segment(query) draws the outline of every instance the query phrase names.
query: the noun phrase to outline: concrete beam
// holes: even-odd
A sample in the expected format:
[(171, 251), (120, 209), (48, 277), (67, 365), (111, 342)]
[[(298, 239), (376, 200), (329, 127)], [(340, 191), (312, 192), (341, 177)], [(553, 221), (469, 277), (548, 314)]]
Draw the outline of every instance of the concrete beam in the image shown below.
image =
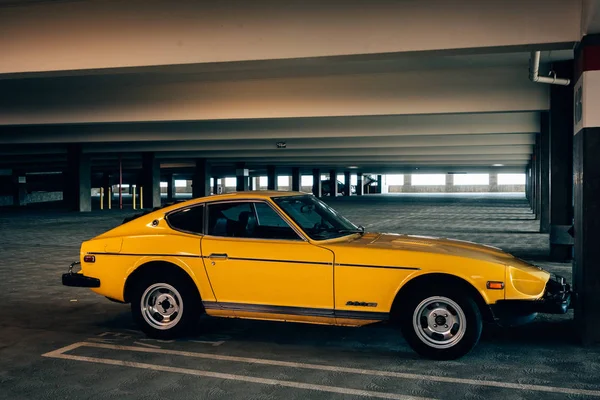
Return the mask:
[[(527, 78), (527, 64), (519, 66), (453, 69), (439, 69), (344, 75), (303, 76), (278, 79), (229, 79), (225, 77), (212, 81), (204, 80), (195, 73), (168, 80), (127, 77), (90, 77), (33, 83), (19, 80), (0, 81), (0, 125), (53, 124), (86, 123), (208, 120), (388, 115), (439, 114), (540, 111), (549, 109), (548, 88), (544, 85), (532, 84)], [(58, 91), (62, 94), (58, 97), (54, 95)]]
[[(519, 133), (532, 133), (539, 132), (539, 115), (535, 112), (516, 112), (512, 113), (443, 114), (435, 115), (397, 115), (301, 118), (276, 118), (247, 120), (179, 121), (160, 122), (115, 123), (0, 126), (0, 143), (5, 145), (14, 144), (44, 144), (73, 142), (88, 143), (147, 141), (164, 141), (166, 137), (170, 141), (228, 141), (269, 139), (272, 143), (281, 140), (325, 138), (378, 137), (392, 136), (453, 135)], [(64, 149), (64, 146), (47, 146), (46, 149)]]
[(563, 1), (546, 2), (542, 8), (537, 0), (504, 1), (490, 0), (483, 2), (470, 0), (414, 2), (401, 2), (386, 0), (371, 0), (366, 10), (363, 3), (328, 0), (310, 4), (300, 0), (282, 2), (233, 0), (222, 2), (179, 1), (177, 7), (159, 0), (131, 0), (115, 8), (111, 1), (77, 2), (28, 2), (21, 6), (4, 7), (0, 16), (0, 48), (10, 49), (0, 60), (0, 74), (48, 71), (62, 71), (174, 64), (209, 63), (222, 63), (235, 61), (315, 57), (372, 53), (409, 52), (523, 45), (534, 43), (538, 46), (579, 41), (581, 26), (581, 2)]
[(362, 149), (368, 151), (372, 149), (414, 147), (433, 147), (444, 146), (448, 147), (533, 145), (535, 141), (535, 133), (523, 133), (519, 134), (492, 134), (470, 135), (449, 135), (382, 137), (351, 138), (347, 138), (341, 141), (337, 138), (305, 139), (287, 140), (285, 149), (276, 149), (275, 142), (271, 140), (241, 140), (233, 142), (213, 141), (184, 141), (174, 142), (166, 140), (157, 142), (101, 143), (84, 145), (84, 151), (97, 153), (110, 152), (145, 151), (202, 151), (209, 152), (230, 151), (246, 151), (279, 150), (279, 154), (297, 153), (305, 149), (307, 154), (316, 149), (321, 151), (347, 149)]

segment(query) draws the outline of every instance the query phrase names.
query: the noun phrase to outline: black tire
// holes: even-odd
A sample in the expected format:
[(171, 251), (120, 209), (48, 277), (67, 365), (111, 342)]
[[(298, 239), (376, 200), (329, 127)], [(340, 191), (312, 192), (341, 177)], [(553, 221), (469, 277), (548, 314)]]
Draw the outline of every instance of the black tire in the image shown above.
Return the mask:
[[(450, 360), (459, 358), (467, 354), (475, 347), (479, 340), (482, 332), (482, 317), (476, 302), (469, 296), (456, 290), (444, 288), (431, 288), (415, 291), (405, 297), (399, 317), (400, 327), (404, 338), (415, 352), (424, 357), (439, 360)], [(456, 329), (453, 343), (451, 338), (442, 340), (443, 334), (434, 330), (439, 326), (439, 330), (445, 330), (450, 333)], [(450, 311), (440, 315), (438, 321), (435, 310), (444, 310), (443, 304), (447, 305), (445, 309)], [(463, 315), (466, 322), (463, 327), (458, 323)], [(443, 325), (438, 325), (434, 323), (442, 321)], [(434, 302), (428, 307), (424, 307), (430, 302)], [(418, 308), (424, 311), (417, 314)], [(450, 330), (442, 329), (449, 326)], [(427, 332), (433, 332), (430, 337)]]
[[(200, 297), (193, 281), (188, 277), (181, 274), (166, 274), (162, 276), (152, 273), (140, 277), (133, 285), (131, 300), (131, 309), (133, 318), (138, 326), (148, 337), (165, 340), (180, 337), (188, 333), (195, 327), (202, 312), (202, 307)], [(172, 323), (161, 327), (157, 321), (165, 316), (159, 313), (146, 313), (142, 306), (143, 297), (159, 299), (161, 295), (163, 300), (159, 302), (164, 304), (167, 299), (165, 312), (174, 312), (166, 318), (170, 318)], [(153, 293), (158, 293), (154, 297), (149, 295)]]

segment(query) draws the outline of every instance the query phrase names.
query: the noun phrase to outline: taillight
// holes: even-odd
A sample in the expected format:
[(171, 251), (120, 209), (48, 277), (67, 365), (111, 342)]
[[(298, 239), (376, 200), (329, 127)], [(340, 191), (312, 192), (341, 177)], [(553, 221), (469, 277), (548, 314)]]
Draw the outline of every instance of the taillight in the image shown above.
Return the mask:
[(85, 255), (83, 259), (85, 263), (94, 263), (95, 261), (95, 256), (93, 255)]

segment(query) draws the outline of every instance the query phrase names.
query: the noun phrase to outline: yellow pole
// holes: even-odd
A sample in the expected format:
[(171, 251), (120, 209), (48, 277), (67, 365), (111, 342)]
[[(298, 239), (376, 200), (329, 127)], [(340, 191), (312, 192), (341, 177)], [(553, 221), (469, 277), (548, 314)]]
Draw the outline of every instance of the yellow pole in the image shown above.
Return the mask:
[(143, 186), (141, 186), (140, 189), (140, 209), (143, 209)]
[(136, 188), (134, 185), (133, 190), (133, 208), (135, 211), (136, 207)]
[(108, 189), (108, 209), (111, 209), (112, 197), (112, 189), (110, 186)]
[(104, 196), (103, 189), (101, 186), (100, 191), (100, 209), (102, 210), (104, 209), (103, 205), (104, 207), (103, 201), (104, 203)]

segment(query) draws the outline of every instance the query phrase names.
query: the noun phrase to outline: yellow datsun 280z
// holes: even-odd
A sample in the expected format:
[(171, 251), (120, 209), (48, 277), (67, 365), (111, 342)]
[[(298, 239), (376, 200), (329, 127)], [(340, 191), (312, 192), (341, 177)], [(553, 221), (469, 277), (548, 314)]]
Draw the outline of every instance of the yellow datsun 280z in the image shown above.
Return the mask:
[[(134, 319), (148, 336), (159, 338), (172, 338), (193, 327), (202, 313), (213, 316), (261, 319), (350, 326), (360, 326), (386, 320), (397, 322), (406, 340), (415, 351), (426, 357), (441, 359), (457, 358), (469, 352), (479, 340), (483, 321), (507, 323), (532, 319), (538, 312), (565, 313), (570, 306), (571, 290), (564, 280), (495, 248), (462, 241), (395, 234), (367, 233), (312, 195), (303, 192), (267, 192), (246, 192), (195, 199), (158, 209), (135, 218), (82, 244), (79, 262), (74, 263), (62, 279), (64, 285), (86, 287), (113, 300), (130, 303)], [(82, 271), (74, 272), (73, 266), (80, 263)]]

